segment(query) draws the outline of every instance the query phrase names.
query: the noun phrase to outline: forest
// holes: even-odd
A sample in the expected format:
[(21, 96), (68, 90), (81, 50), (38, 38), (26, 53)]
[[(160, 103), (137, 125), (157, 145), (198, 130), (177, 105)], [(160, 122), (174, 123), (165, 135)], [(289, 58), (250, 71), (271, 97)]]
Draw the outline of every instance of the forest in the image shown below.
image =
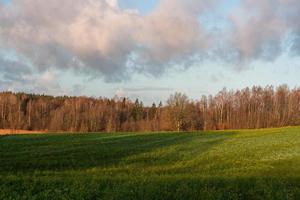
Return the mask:
[(286, 84), (275, 88), (271, 86), (264, 87), (256, 86), (239, 90), (230, 90), (224, 89), (215, 95), (202, 96), (199, 100), (191, 100), (185, 94), (179, 93), (172, 94), (165, 103), (152, 104), (152, 106), (144, 106), (143, 102), (137, 99), (133, 101), (127, 98), (116, 98), (110, 99), (106, 98), (78, 97), (61, 96), (57, 97), (45, 95), (5, 92), (0, 92), (0, 129), (23, 130), (34, 130), (60, 132), (60, 131), (77, 132), (136, 132), (165, 131), (187, 131), (210, 130), (243, 129), (252, 129), (278, 127), (300, 125), (300, 88), (290, 89)]

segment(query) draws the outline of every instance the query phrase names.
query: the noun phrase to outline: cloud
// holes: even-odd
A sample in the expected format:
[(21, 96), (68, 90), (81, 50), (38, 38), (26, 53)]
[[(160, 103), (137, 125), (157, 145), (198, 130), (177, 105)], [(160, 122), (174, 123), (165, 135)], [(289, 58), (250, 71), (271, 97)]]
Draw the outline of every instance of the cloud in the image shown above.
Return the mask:
[(126, 92), (121, 88), (118, 88), (115, 93), (115, 97), (118, 98), (123, 98), (127, 96)]
[(24, 77), (29, 74), (31, 73), (31, 69), (25, 64), (14, 61), (9, 60), (0, 58), (0, 69), (3, 80), (4, 79), (11, 81), (15, 81), (19, 80), (20, 81), (24, 80)]
[(209, 44), (209, 36), (203, 29), (198, 20), (198, 16), (211, 5), (211, 1), (207, 0), (198, 1), (194, 0), (183, 1), (179, 0), (161, 0), (156, 9), (145, 17), (134, 11), (120, 9), (116, 0), (54, 0), (50, 1), (40, 0), (12, 0), (9, 5), (0, 5), (0, 48), (13, 50), (28, 61), (41, 72), (54, 68), (59, 69), (71, 69), (78, 73), (84, 73), (94, 76), (102, 76), (109, 81), (121, 80), (128, 77), (134, 72), (156, 74), (160, 74), (174, 62), (182, 62), (190, 56), (205, 50)]
[(124, 88), (125, 91), (132, 92), (151, 92), (166, 91), (171, 92), (169, 91), (174, 91), (175, 89), (176, 88), (164, 87), (155, 87), (149, 86), (151, 87), (145, 87), (129, 88)]
[(271, 61), (277, 58), (284, 51), (283, 44), (286, 38), (290, 34), (295, 38), (292, 42), (292, 47), (296, 52), (300, 42), (299, 37), (300, 31), (300, 25), (299, 21), (300, 15), (300, 1), (296, 0), (242, 0), (240, 6), (231, 13), (230, 18), (233, 28), (228, 37), (229, 39), (229, 43), (237, 54), (239, 59), (248, 61), (252, 61), (256, 59), (271, 60)]
[(15, 91), (15, 92), (22, 91), (38, 93), (59, 94), (63, 94), (64, 92), (59, 84), (57, 80), (56, 75), (48, 71), (46, 71), (41, 74), (35, 73), (30, 66), (20, 62), (12, 60), (6, 59), (0, 59), (0, 72), (1, 70), (0, 79), (0, 91), (6, 90)]
[(224, 62), (251, 62), (258, 59), (271, 61), (277, 58), (284, 50), (282, 44), (289, 33), (292, 37), (290, 50), (295, 55), (300, 55), (300, 0), (242, 0), (224, 21), (228, 22), (232, 25), (215, 32), (206, 29), (199, 17), (207, 13), (213, 14), (221, 0), (160, 0), (155, 9), (146, 15), (142, 15), (135, 10), (121, 9), (116, 0), (10, 0), (9, 4), (0, 4), (0, 49), (15, 52), (18, 58), (18, 65), (11, 63), (6, 63), (6, 69), (1, 68), (4, 72), (5, 80), (22, 82), (30, 81), (21, 76), (29, 72), (8, 73), (9, 69), (13, 71), (21, 71), (26, 69), (26, 65), (31, 66), (31, 70), (36, 71), (41, 75), (54, 70), (72, 70), (76, 73), (94, 77), (101, 77), (108, 81), (118, 81), (130, 78), (133, 73), (151, 74), (157, 77), (175, 66), (190, 66), (195, 58), (210, 59), (220, 59)]

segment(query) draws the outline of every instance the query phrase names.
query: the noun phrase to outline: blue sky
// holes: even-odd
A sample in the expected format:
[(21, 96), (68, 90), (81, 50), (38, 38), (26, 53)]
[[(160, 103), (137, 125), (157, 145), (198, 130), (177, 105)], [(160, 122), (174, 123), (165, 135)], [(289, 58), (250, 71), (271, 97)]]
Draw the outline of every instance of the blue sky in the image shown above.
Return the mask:
[[(237, 89), (255, 85), (261, 86), (287, 84), (291, 87), (299, 86), (300, 62), (299, 54), (290, 54), (288, 40), (278, 41), (283, 31), (278, 31), (272, 27), (257, 33), (248, 27), (252, 24), (245, 25), (238, 23), (235, 28), (228, 31), (222, 29), (229, 29), (231, 23), (227, 17), (243, 9), (239, 0), (223, 0), (216, 3), (212, 10), (206, 7), (201, 12), (206, 14), (198, 15), (202, 28), (210, 35), (214, 34), (211, 30), (222, 33), (212, 40), (226, 41), (227, 36), (229, 41), (235, 40), (232, 44), (238, 46), (222, 50), (222, 55), (227, 53), (236, 48), (240, 58), (236, 61), (230, 57), (229, 62), (221, 56), (215, 59), (206, 59), (207, 52), (211, 52), (218, 45), (214, 44), (208, 48), (203, 42), (195, 47), (188, 48), (193, 44), (193, 38), (179, 50), (172, 49), (161, 57), (161, 48), (168, 49), (162, 41), (154, 35), (161, 32), (146, 32), (136, 38), (131, 39), (131, 30), (123, 29), (122, 36), (117, 32), (109, 32), (107, 44), (116, 45), (116, 49), (103, 49), (103, 42), (93, 48), (93, 41), (85, 40), (82, 31), (79, 38), (97, 52), (102, 51), (111, 53), (109, 59), (105, 57), (95, 58), (85, 52), (82, 57), (82, 45), (75, 42), (63, 43), (53, 48), (44, 50), (45, 45), (39, 46), (45, 40), (42, 33), (34, 39), (30, 38), (37, 46), (31, 51), (20, 51), (21, 46), (9, 41), (13, 39), (0, 32), (0, 84), (2, 90), (25, 91), (51, 94), (56, 95), (82, 95), (100, 97), (98, 96), (112, 97), (116, 95), (127, 96), (132, 99), (139, 98), (147, 104), (166, 100), (170, 94), (176, 91), (185, 93), (193, 99), (199, 99), (202, 95), (215, 94), (225, 87), (229, 89)], [(125, 27), (131, 29), (138, 27), (130, 20), (137, 15), (134, 21), (143, 20), (141, 24), (147, 23), (147, 16), (152, 14), (158, 8), (159, 0), (119, 0), (118, 7), (109, 10), (114, 13), (117, 9), (118, 14), (124, 12), (121, 18), (111, 17), (106, 20), (112, 20), (116, 24), (121, 24), (124, 29), (123, 23), (130, 21)], [(266, 42), (268, 45), (270, 41), (277, 44), (270, 48), (281, 46), (282, 50), (272, 59), (264, 59), (262, 51), (263, 47), (259, 43)], [(141, 60), (146, 62), (144, 69), (140, 64), (145, 62), (133, 61), (139, 63), (125, 72), (121, 67), (128, 64), (128, 55), (141, 55), (148, 54)], [(190, 57), (186, 56), (186, 51), (193, 55), (195, 50), (198, 54), (198, 51), (205, 52), (200, 59), (196, 59), (191, 62), (186, 62)], [(236, 36), (243, 39), (250, 34), (245, 34), (244, 29), (253, 34), (249, 36), (253, 43), (246, 41), (236, 44), (242, 39), (237, 40), (229, 34), (241, 34)], [(152, 43), (156, 45), (148, 52), (138, 52), (141, 46), (152, 47)], [(22, 36), (16, 35), (22, 44), (26, 45), (28, 39)], [(92, 66), (79, 65), (76, 59), (79, 53), (81, 62), (86, 62)], [(123, 57), (118, 55), (128, 51), (127, 46), (131, 50), (135, 45), (133, 52)], [(105, 66), (99, 71), (94, 65), (94, 60)], [(182, 10), (187, 20), (194, 16), (187, 11)], [(182, 41), (182, 34), (175, 33), (174, 40)], [(54, 35), (55, 45), (61, 41), (61, 35)], [(260, 33), (269, 32), (271, 37), (262, 37)], [(12, 75), (12, 69), (22, 71), (21, 66), (24, 72), (17, 73)], [(119, 78), (110, 78), (123, 73), (127, 74)], [(117, 40), (127, 34), (128, 40)], [(14, 23), (7, 31), (15, 31)], [(28, 72), (20, 63), (28, 64)], [(92, 28), (89, 33), (94, 31), (101, 34), (101, 28), (99, 31)], [(7, 4), (9, 0), (0, 0), (1, 4)], [(129, 14), (132, 10), (137, 10), (138, 14)], [(28, 16), (32, 16), (31, 10), (25, 12)], [(47, 30), (51, 30), (53, 24), (47, 25)], [(0, 23), (3, 28), (6, 32), (5, 23)], [(67, 9), (68, 0), (63, 0)], [(0, 19), (9, 20), (0, 14)], [(255, 34), (262, 38), (256, 41)], [(206, 42), (204, 36), (198, 40)], [(258, 23), (263, 24), (265, 19), (261, 19)], [(47, 36), (47, 49), (49, 45), (48, 38), (53, 36)], [(66, 66), (59, 66), (61, 60)], [(117, 37), (111, 39), (111, 33)], [(94, 41), (99, 41), (96, 35)], [(32, 26), (31, 20), (27, 25)], [(75, 50), (77, 54), (70, 54)], [(294, 25), (290, 25), (291, 31)], [(71, 55), (71, 61), (67, 60)], [(146, 31), (150, 27), (145, 27)], [(195, 34), (193, 30), (190, 34)], [(49, 58), (49, 62), (44, 60)], [(70, 18), (74, 16), (70, 14)]]
[(124, 8), (125, 9), (136, 9), (140, 11), (140, 12), (144, 14), (148, 14), (150, 12), (156, 7), (159, 2), (158, 0), (150, 0), (146, 1), (134, 0), (120, 0), (119, 3), (120, 7)]

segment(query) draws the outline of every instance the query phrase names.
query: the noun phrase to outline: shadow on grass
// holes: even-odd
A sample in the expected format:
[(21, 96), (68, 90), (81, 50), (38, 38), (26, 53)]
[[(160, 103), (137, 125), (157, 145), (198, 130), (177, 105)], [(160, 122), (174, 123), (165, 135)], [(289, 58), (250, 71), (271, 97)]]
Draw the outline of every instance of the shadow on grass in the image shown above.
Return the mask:
[(12, 179), (0, 180), (0, 198), (3, 199), (120, 199), (124, 200), (129, 199), (155, 199), (159, 200), (172, 199), (226, 199), (239, 199), (243, 200), (250, 199), (268, 199), (272, 200), (281, 199), (300, 199), (300, 179), (261, 178), (256, 177), (250, 178), (227, 179), (222, 178), (202, 179), (196, 177), (192, 178), (172, 177), (173, 178), (158, 177), (138, 178), (114, 179), (107, 177), (95, 179), (90, 178), (74, 179), (69, 178), (65, 179), (60, 179), (55, 177), (45, 178), (36, 179), (32, 178), (24, 179)]
[[(195, 140), (199, 141), (198, 149), (199, 153), (207, 151), (211, 148), (221, 143), (232, 136), (235, 132), (223, 134), (181, 133), (165, 133), (137, 135), (132, 134), (124, 135), (102, 135), (98, 134), (84, 135), (56, 135), (34, 136), (11, 136), (4, 138), (0, 143), (0, 174), (13, 173), (28, 173), (36, 171), (54, 171), (81, 170), (99, 167), (121, 166), (129, 163), (128, 158), (137, 156), (137, 159), (130, 160), (131, 163), (139, 163), (138, 155), (154, 151), (171, 147), (179, 146), (178, 150), (183, 149), (189, 151), (193, 151), (194, 145), (189, 146), (189, 143)], [(179, 152), (173, 151), (174, 152), (155, 159), (157, 160), (152, 164), (157, 164), (181, 159)], [(143, 162), (148, 162), (144, 159)]]

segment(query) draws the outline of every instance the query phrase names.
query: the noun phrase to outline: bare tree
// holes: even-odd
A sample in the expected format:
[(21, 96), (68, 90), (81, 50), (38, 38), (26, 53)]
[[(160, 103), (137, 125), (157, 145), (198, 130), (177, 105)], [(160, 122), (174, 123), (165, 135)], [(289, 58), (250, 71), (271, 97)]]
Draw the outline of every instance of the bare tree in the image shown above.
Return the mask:
[(160, 102), (158, 105), (144, 106), (143, 102), (139, 100), (133, 102), (126, 98), (122, 99), (93, 98), (83, 97), (57, 97), (19, 93), (4, 92), (0, 93), (0, 129), (24, 129), (41, 130), (64, 131), (99, 131), (104, 132), (127, 131), (183, 131), (206, 130), (227, 129), (258, 128), (277, 127), (295, 125), (300, 125), (300, 88), (289, 89), (285, 84), (277, 88), (270, 86), (264, 88), (256, 86), (252, 88), (246, 88), (241, 90), (231, 91), (223, 90), (216, 95), (203, 96), (199, 101), (190, 101), (187, 96), (181, 93), (176, 93), (170, 96), (165, 106)]
[(181, 131), (183, 127), (188, 113), (187, 112), (187, 106), (189, 102), (188, 97), (184, 94), (180, 93), (176, 93), (173, 95), (171, 95), (167, 101), (167, 103), (169, 110), (170, 117), (173, 124), (176, 128), (176, 129), (179, 133)]

